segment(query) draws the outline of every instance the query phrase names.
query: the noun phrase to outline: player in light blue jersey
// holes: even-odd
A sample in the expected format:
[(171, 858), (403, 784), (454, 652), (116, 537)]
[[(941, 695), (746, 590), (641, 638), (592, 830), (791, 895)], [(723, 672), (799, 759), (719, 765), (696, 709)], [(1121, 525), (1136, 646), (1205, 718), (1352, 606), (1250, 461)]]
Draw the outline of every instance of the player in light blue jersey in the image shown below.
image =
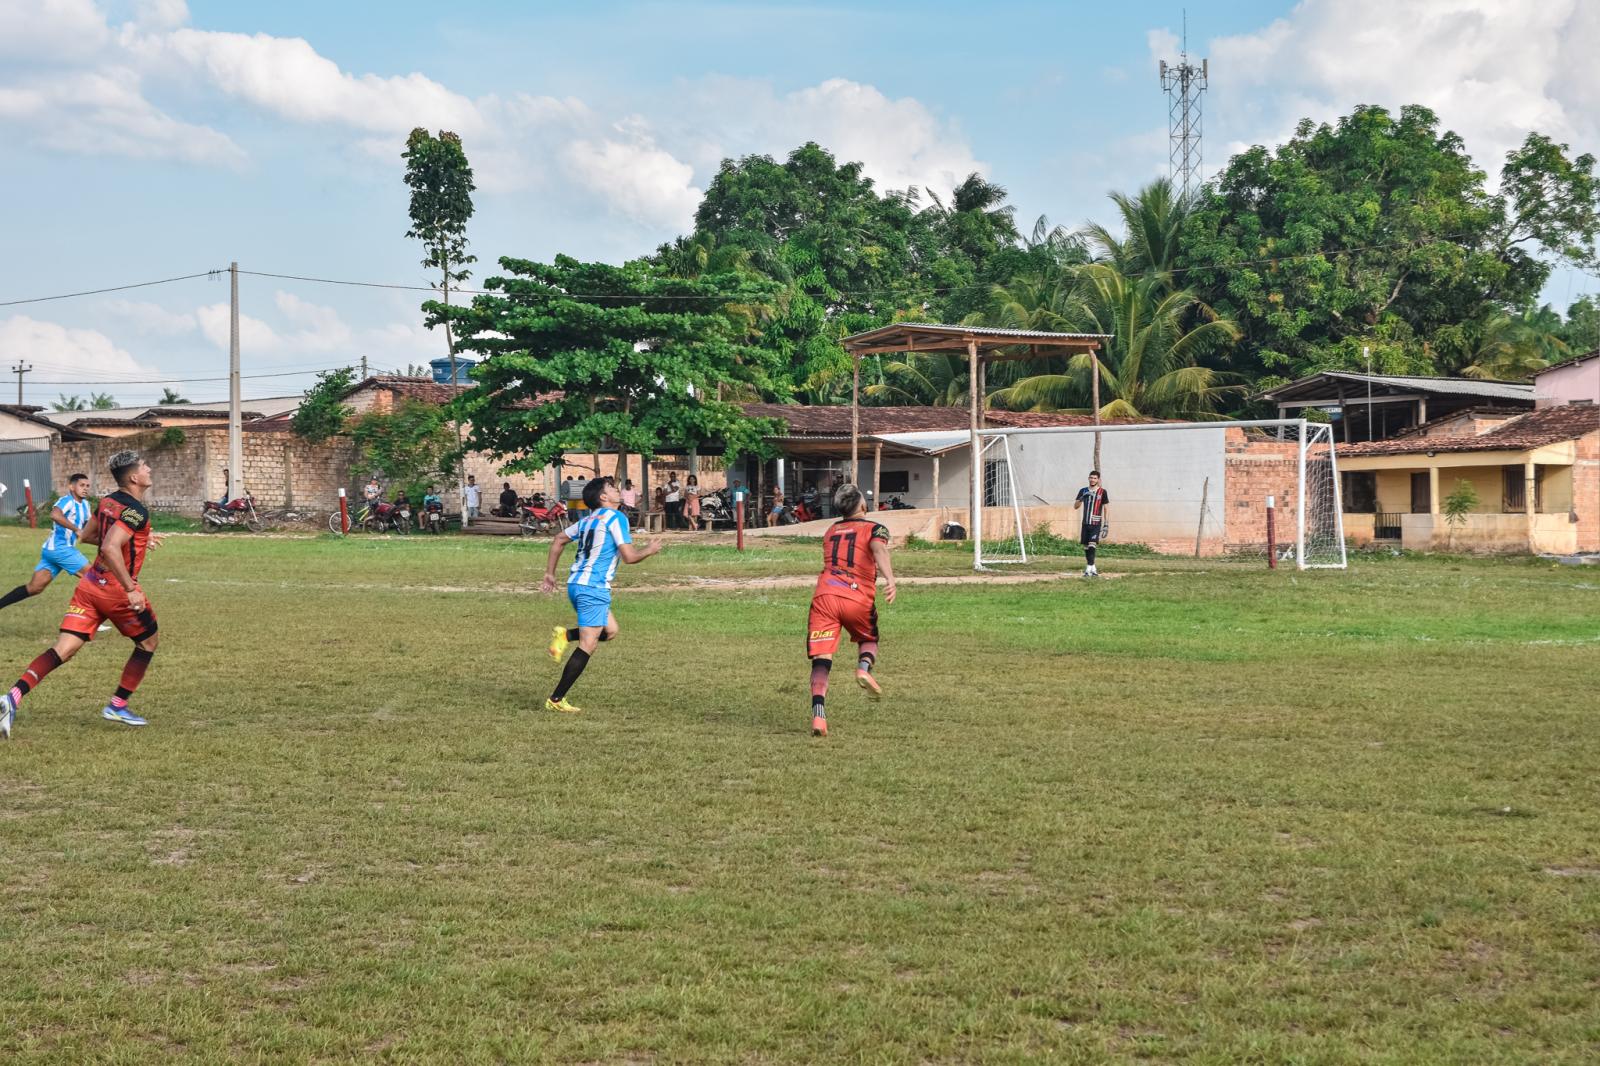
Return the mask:
[(57, 500), (51, 511), (51, 534), (42, 547), (38, 563), (30, 580), (0, 597), (0, 609), (42, 593), (58, 574), (64, 572), (76, 576), (88, 566), (88, 561), (78, 548), (78, 541), (92, 514), (89, 498), (90, 482), (87, 474), (77, 473), (69, 478), (69, 492)]
[(661, 550), (660, 540), (638, 549), (633, 546), (628, 518), (618, 509), (622, 497), (612, 478), (595, 478), (585, 485), (582, 496), (589, 513), (556, 536), (550, 550), (542, 588), (545, 593), (554, 592), (557, 566), (566, 544), (575, 543), (578, 550), (567, 579), (568, 598), (577, 613), (577, 626), (573, 628), (555, 627), (548, 651), (558, 662), (570, 642), (577, 641), (579, 646), (567, 663), (560, 680), (545, 705), (547, 710), (572, 713), (580, 710), (564, 698), (583, 671), (600, 641), (615, 640), (620, 630), (611, 608), (611, 583), (619, 561), (631, 564), (641, 562)]

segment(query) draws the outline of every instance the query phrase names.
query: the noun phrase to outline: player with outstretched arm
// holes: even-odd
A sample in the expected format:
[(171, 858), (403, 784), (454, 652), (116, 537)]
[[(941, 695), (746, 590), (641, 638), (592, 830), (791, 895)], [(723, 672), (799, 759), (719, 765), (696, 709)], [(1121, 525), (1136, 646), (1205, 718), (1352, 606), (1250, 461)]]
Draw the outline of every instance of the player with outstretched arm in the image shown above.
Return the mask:
[(547, 710), (569, 713), (581, 711), (565, 698), (585, 669), (599, 642), (617, 639), (619, 628), (611, 607), (611, 583), (619, 561), (635, 565), (662, 550), (659, 539), (640, 550), (633, 546), (628, 518), (619, 508), (621, 496), (612, 478), (595, 478), (585, 485), (582, 495), (587, 511), (586, 516), (557, 535), (550, 549), (541, 590), (547, 593), (554, 592), (557, 566), (566, 544), (577, 543), (577, 553), (567, 579), (568, 598), (577, 613), (577, 627), (570, 628), (555, 626), (549, 648), (550, 656), (558, 662), (572, 641), (579, 645), (568, 660), (558, 684), (544, 705)]
[(885, 580), (885, 602), (893, 604), (897, 592), (890, 558), (888, 529), (866, 517), (867, 507), (859, 487), (846, 483), (834, 492), (834, 505), (843, 518), (831, 525), (823, 537), (823, 567), (815, 587), (808, 619), (807, 654), (811, 661), (812, 735), (827, 736), (825, 701), (833, 658), (844, 632), (849, 632), (858, 647), (857, 682), (871, 700), (881, 698), (882, 690), (872, 671), (877, 659), (879, 636), (876, 603), (876, 581), (880, 572)]
[(99, 545), (95, 563), (84, 570), (60, 627), (60, 634), (54, 646), (35, 658), (8, 693), (0, 695), (0, 740), (10, 736), (18, 707), (24, 696), (56, 668), (72, 658), (94, 635), (101, 621), (109, 621), (135, 645), (114, 695), (101, 712), (104, 719), (130, 726), (144, 726), (147, 720), (133, 713), (127, 703), (144, 676), (159, 643), (155, 613), (137, 580), (149, 550), (160, 545), (153, 535), (146, 497), (152, 485), (151, 469), (137, 452), (124, 450), (112, 456), (108, 467), (119, 489), (103, 498), (80, 539)]

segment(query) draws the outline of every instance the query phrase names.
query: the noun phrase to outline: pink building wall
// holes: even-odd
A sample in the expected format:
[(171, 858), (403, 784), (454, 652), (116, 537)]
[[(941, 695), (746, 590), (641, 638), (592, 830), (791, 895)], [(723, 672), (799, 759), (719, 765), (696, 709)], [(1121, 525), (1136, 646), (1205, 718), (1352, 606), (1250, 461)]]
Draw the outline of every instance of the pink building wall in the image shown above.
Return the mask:
[(1544, 371), (1535, 377), (1536, 408), (1544, 408), (1584, 400), (1600, 405), (1600, 353), (1581, 360)]

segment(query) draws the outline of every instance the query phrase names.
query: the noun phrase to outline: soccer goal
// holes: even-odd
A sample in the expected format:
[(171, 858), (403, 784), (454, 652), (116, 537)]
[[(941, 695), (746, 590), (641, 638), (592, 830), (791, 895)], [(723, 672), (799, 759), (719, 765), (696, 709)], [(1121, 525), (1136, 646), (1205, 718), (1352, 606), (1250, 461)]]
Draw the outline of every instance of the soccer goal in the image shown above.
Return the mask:
[(980, 570), (1068, 552), (1080, 538), (1082, 511), (1072, 507), (1091, 469), (1099, 469), (1106, 496), (1106, 544), (1142, 545), (1161, 554), (1309, 568), (1343, 568), (1346, 564), (1341, 495), (1332, 426), (1304, 420), (1256, 420), (1041, 428), (997, 428), (978, 430), (975, 450), (981, 457), (981, 477), (975, 479), (971, 520), (975, 567)]

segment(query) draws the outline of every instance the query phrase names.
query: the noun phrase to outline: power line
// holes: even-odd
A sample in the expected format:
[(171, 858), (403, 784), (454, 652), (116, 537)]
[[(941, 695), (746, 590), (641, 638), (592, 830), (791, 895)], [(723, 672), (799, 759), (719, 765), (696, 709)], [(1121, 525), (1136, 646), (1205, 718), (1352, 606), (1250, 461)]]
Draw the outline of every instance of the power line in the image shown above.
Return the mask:
[[(142, 385), (196, 383), (224, 381), (230, 380), (228, 375), (208, 377), (146, 379), (138, 380), (114, 379), (104, 380), (39, 381), (34, 384), (59, 386), (74, 385)], [(340, 366), (315, 368), (260, 374), (242, 375), (243, 378), (258, 379), (300, 376), (332, 370), (345, 369), (345, 365)]]
[(39, 297), (0, 301), (0, 307), (46, 302), (168, 284), (176, 282), (220, 275), (224, 271), (213, 270), (205, 272), (156, 280), (133, 283), (103, 288)]

